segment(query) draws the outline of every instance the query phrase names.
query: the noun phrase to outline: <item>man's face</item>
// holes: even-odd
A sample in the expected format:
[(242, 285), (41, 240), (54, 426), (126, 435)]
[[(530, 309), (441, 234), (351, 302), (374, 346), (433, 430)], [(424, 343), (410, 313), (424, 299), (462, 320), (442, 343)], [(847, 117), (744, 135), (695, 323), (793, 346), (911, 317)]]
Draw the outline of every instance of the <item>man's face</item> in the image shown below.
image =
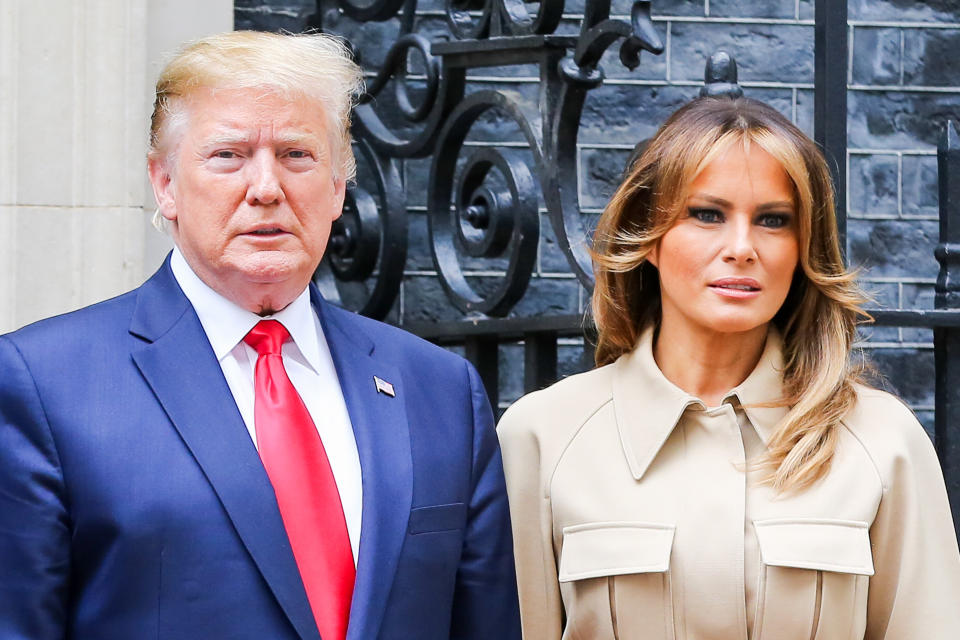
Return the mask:
[(169, 158), (150, 158), (150, 176), (162, 215), (170, 221), (173, 239), (194, 271), (210, 287), (247, 310), (263, 315), (282, 309), (305, 289), (325, 250), (333, 220), (340, 216), (345, 190), (344, 180), (334, 178), (327, 126), (322, 105), (305, 97), (292, 99), (264, 89), (200, 90), (187, 100), (187, 117), (178, 145)]

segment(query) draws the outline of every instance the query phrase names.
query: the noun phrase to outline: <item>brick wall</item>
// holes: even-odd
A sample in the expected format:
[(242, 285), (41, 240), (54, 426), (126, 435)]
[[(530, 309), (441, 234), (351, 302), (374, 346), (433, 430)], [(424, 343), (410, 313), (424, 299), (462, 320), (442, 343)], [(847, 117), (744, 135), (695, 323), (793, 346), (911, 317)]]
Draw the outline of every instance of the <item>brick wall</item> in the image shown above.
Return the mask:
[[(932, 308), (938, 265), (932, 253), (938, 238), (938, 214), (936, 144), (946, 118), (960, 119), (960, 69), (949, 52), (960, 45), (960, 3), (943, 0), (923, 2), (880, 2), (861, 0), (850, 3), (851, 55), (849, 70), (849, 165), (848, 243), (852, 264), (863, 266), (863, 281), (881, 305), (908, 308)], [(934, 369), (931, 330), (878, 328), (866, 331), (874, 360), (929, 427), (932, 423)]]
[[(836, 62), (847, 66), (849, 83), (848, 248), (851, 263), (861, 268), (861, 281), (881, 306), (931, 309), (938, 266), (932, 254), (937, 240), (936, 141), (945, 118), (960, 119), (960, 3), (956, 0), (849, 0), (850, 59)], [(640, 68), (630, 73), (609, 53), (605, 67), (607, 82), (588, 99), (580, 132), (581, 203), (588, 217), (601, 212), (634, 142), (649, 136), (670, 112), (695, 95), (701, 83), (705, 56), (722, 47), (737, 57), (740, 83), (748, 95), (768, 102), (813, 135), (813, 0), (653, 0), (653, 15), (667, 48), (660, 57), (643, 54)], [(406, 161), (404, 168), (410, 215), (410, 251), (401, 298), (388, 319), (400, 325), (412, 321), (453, 319), (459, 315), (446, 301), (433, 268), (426, 239), (425, 198), (428, 161)], [(863, 333), (870, 356), (892, 386), (914, 407), (923, 422), (932, 429), (934, 368), (931, 331), (914, 329), (866, 328)], [(514, 315), (583, 311), (589, 298), (569, 272), (544, 217), (538, 262), (530, 289)], [(308, 0), (236, 0), (236, 28), (302, 30), (316, 5)], [(536, 105), (536, 75), (531, 69), (481, 69), (471, 73), (474, 87), (510, 90), (527, 104)], [(334, 27), (357, 45), (372, 69), (396, 36), (396, 24), (355, 25), (343, 18)], [(505, 346), (501, 352), (502, 405), (520, 394), (522, 352), (518, 346)], [(421, 0), (418, 7), (419, 31), (428, 35), (446, 32), (442, 0)], [(579, 367), (577, 343), (561, 344), (561, 373)], [(568, 14), (562, 29), (576, 33), (579, 1), (567, 1)], [(614, 13), (627, 19), (630, 1), (614, 0)], [(478, 268), (478, 279), (489, 272)]]

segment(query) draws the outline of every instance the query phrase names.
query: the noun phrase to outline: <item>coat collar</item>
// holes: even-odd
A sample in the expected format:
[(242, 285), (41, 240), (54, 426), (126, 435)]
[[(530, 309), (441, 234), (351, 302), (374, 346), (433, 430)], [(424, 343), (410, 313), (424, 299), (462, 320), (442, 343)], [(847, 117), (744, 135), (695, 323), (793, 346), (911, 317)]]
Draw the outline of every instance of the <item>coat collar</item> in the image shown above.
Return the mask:
[[(176, 429), (215, 490), (237, 532), (284, 612), (303, 640), (320, 640), (269, 480), (240, 415), (200, 321), (172, 274), (168, 257), (160, 270), (139, 289), (129, 332), (145, 341), (131, 355)], [(351, 640), (377, 637), (406, 533), (412, 497), (412, 459), (402, 380), (395, 365), (377, 354), (375, 341), (363, 329), (359, 318), (324, 301), (312, 285), (310, 295), (331, 351), (357, 441), (363, 483), (363, 514), (357, 573), (348, 636)], [(396, 398), (377, 392), (374, 375), (395, 385)]]
[(271, 485), (198, 317), (177, 284), (170, 267), (169, 256), (158, 272), (139, 289), (130, 331), (147, 343), (132, 350), (133, 359), (175, 428), (216, 492), (233, 526), (276, 599), (302, 640), (320, 640), (288, 540)]
[[(311, 296), (330, 348), (353, 426), (361, 465), (363, 497), (361, 534), (355, 586), (347, 636), (348, 640), (360, 640), (377, 637), (406, 535), (413, 493), (412, 456), (403, 382), (398, 368), (386, 358), (378, 355), (375, 340), (363, 331), (360, 319), (354, 314), (325, 302), (315, 287), (311, 287)], [(395, 397), (379, 392), (375, 378), (391, 382), (395, 391)]]
[[(615, 361), (612, 388), (615, 417), (622, 446), (634, 479), (641, 479), (687, 409), (706, 410), (705, 402), (676, 386), (663, 375), (653, 357), (653, 327), (644, 331), (633, 350)], [(724, 402), (735, 401), (741, 405), (764, 444), (768, 442), (789, 410), (786, 406), (757, 406), (775, 401), (782, 396), (782, 341), (777, 330), (771, 327), (759, 362), (747, 378), (725, 396)]]

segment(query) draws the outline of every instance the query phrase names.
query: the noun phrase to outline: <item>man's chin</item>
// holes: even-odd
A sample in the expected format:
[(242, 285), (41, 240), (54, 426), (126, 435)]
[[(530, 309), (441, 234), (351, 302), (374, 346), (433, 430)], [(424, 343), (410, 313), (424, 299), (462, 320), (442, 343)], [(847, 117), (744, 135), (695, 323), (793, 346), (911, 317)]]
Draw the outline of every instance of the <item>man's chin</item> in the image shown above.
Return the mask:
[(244, 261), (235, 266), (230, 277), (228, 286), (224, 288), (229, 292), (228, 299), (259, 315), (266, 315), (284, 308), (304, 291), (310, 282), (314, 269), (308, 264), (292, 260), (266, 260), (261, 256), (257, 259)]
[(283, 284), (292, 279), (303, 279), (303, 287), (307, 284), (313, 271), (303, 261), (279, 252), (259, 252), (242, 260), (236, 266), (236, 270), (246, 282), (252, 285), (260, 285)]

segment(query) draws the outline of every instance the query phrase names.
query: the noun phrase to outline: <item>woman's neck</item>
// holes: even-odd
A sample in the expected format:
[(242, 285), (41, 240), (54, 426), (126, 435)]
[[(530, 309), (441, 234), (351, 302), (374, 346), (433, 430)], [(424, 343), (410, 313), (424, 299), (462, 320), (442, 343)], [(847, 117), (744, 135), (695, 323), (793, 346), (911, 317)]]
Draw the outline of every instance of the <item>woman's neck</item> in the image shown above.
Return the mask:
[(674, 323), (662, 323), (653, 348), (653, 355), (658, 366), (666, 378), (680, 388), (704, 401), (708, 407), (718, 406), (729, 391), (744, 381), (756, 366), (763, 352), (767, 333), (767, 324), (743, 333), (722, 333), (703, 331), (678, 330)]

